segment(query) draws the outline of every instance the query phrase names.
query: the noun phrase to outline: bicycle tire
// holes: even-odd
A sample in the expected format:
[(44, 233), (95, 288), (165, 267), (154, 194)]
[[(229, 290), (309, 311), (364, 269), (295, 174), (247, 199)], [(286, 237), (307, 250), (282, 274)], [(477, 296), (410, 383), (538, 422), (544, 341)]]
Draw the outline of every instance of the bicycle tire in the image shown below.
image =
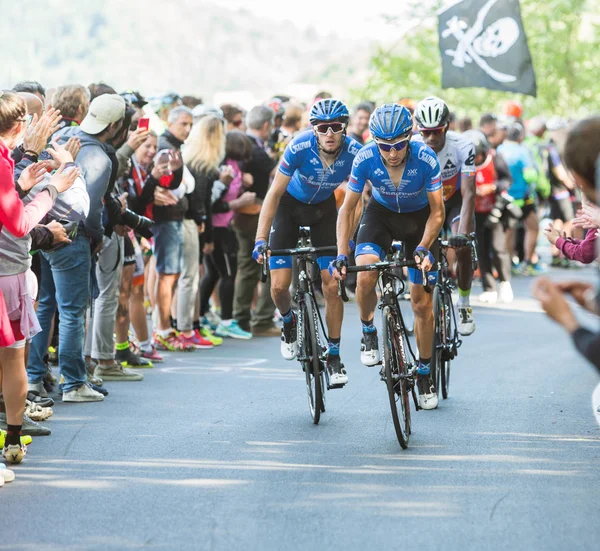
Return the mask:
[(434, 327), (432, 349), (431, 367), (434, 371), (434, 380), (438, 397), (439, 397), (441, 384), (442, 359), (444, 354), (446, 341), (445, 326), (443, 315), (443, 300), (440, 287), (436, 285), (433, 291), (433, 305)]
[(450, 292), (447, 289), (444, 294), (443, 309), (445, 332), (445, 352), (442, 357), (441, 372), (441, 390), (443, 399), (447, 399), (449, 394), (450, 371), (451, 357), (450, 346), (454, 346), (453, 315), (453, 306)]
[(304, 336), (305, 376), (306, 380), (310, 411), (314, 424), (319, 424), (321, 412), (324, 411), (321, 363), (318, 345), (314, 323), (314, 306), (310, 297), (308, 295), (303, 302), (304, 313), (303, 318), (304, 328)]
[(384, 372), (394, 427), (399, 444), (405, 450), (408, 446), (410, 435), (410, 413), (409, 392), (407, 379), (402, 377), (407, 374), (407, 367), (405, 357), (403, 353), (404, 347), (403, 337), (399, 332), (395, 314), (389, 306), (385, 306), (382, 311), (383, 325), (383, 332)]

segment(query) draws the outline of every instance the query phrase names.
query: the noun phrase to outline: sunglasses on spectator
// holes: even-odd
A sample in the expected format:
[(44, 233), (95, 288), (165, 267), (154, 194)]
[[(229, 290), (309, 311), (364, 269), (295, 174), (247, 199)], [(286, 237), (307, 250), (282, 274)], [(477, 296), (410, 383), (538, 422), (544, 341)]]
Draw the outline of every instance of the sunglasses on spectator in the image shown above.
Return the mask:
[(326, 135), (331, 128), (332, 134), (337, 134), (341, 132), (346, 128), (346, 124), (339, 122), (325, 122), (327, 123), (322, 123), (314, 125), (314, 127), (318, 134)]
[(240, 127), (243, 123), (243, 120), (235, 120), (234, 122), (233, 120), (231, 124), (236, 127)]
[(410, 135), (396, 142), (392, 143), (386, 143), (375, 141), (380, 150), (384, 152), (389, 152), (392, 150), (399, 152), (406, 148), (410, 140)]
[(435, 135), (439, 135), (443, 133), (444, 133), (446, 126), (441, 126), (443, 127), (431, 128), (419, 128), (420, 133), (424, 136)]

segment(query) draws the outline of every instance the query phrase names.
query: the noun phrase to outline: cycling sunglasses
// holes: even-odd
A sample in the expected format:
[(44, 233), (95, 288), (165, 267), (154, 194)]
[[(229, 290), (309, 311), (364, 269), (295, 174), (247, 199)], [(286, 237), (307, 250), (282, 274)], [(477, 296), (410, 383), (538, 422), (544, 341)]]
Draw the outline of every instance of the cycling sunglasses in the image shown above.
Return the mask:
[(386, 143), (375, 141), (380, 150), (384, 152), (389, 152), (392, 150), (399, 152), (406, 148), (410, 140), (410, 136), (402, 139), (396, 142), (392, 143)]
[(447, 127), (443, 126), (442, 127), (432, 128), (419, 128), (419, 132), (420, 132), (422, 136), (437, 135), (443, 134), (446, 128)]
[(341, 132), (346, 128), (346, 124), (341, 122), (327, 122), (325, 123), (321, 123), (314, 125), (314, 127), (318, 134), (326, 135), (330, 128), (334, 134), (337, 134)]

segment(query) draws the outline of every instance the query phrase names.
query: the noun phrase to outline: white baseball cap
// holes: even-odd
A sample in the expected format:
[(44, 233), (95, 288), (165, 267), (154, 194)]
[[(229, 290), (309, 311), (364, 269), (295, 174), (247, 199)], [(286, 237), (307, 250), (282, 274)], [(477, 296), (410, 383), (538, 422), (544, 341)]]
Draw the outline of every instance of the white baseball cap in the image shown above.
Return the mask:
[(88, 113), (81, 124), (81, 129), (88, 134), (95, 135), (100, 133), (104, 130), (111, 124), (118, 121), (124, 117), (126, 104), (125, 100), (119, 94), (104, 94), (95, 98), (90, 104)]

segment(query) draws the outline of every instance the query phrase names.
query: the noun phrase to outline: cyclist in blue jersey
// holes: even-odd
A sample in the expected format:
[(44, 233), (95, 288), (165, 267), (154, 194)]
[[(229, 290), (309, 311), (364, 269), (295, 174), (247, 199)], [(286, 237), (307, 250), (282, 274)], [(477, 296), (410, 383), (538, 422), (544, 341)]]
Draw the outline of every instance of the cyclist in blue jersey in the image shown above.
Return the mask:
[[(311, 230), (311, 242), (314, 247), (335, 246), (337, 213), (334, 194), (335, 189), (348, 179), (354, 158), (361, 146), (346, 134), (349, 112), (345, 104), (338, 99), (325, 99), (314, 103), (309, 117), (312, 128), (296, 136), (287, 146), (272, 185), (267, 194), (260, 214), (253, 257), (262, 263), (262, 256), (268, 242), (271, 249), (295, 248), (301, 226), (309, 226)], [(345, 385), (348, 379), (339, 354), (343, 304), (337, 293), (337, 283), (331, 277), (328, 271), (329, 262), (333, 259), (333, 255), (316, 258), (321, 271), (323, 292), (326, 300), (326, 319), (329, 337), (327, 365), (332, 385)], [(283, 317), (281, 344), (281, 355), (288, 360), (294, 359), (298, 354), (296, 316), (291, 307), (291, 296), (289, 291), (292, 275), (292, 257), (271, 257), (269, 263), (271, 271), (271, 291), (273, 299)]]
[[(408, 254), (413, 256), (419, 269), (409, 268), (411, 302), (415, 316), (415, 331), (419, 352), (418, 383), (420, 404), (423, 409), (434, 409), (438, 403), (434, 380), (430, 370), (434, 326), (432, 296), (424, 291), (421, 268), (427, 271), (429, 281), (434, 284), (437, 278), (436, 261), (438, 254), (437, 238), (444, 222), (445, 215), (439, 163), (434, 152), (425, 143), (411, 141), (413, 121), (408, 108), (395, 104), (385, 104), (375, 110), (370, 120), (369, 128), (374, 141), (361, 149), (355, 159), (344, 203), (339, 213), (337, 229), (338, 256), (330, 268), (336, 280), (345, 278), (350, 237), (353, 233), (353, 213), (368, 179), (372, 184), (372, 197), (360, 222), (355, 255), (357, 265), (370, 264), (384, 259), (394, 239), (403, 241)], [(367, 366), (377, 365), (380, 360), (377, 332), (373, 322), (377, 300), (376, 289), (378, 272), (359, 272), (356, 295), (361, 317), (363, 334), (360, 360)]]

